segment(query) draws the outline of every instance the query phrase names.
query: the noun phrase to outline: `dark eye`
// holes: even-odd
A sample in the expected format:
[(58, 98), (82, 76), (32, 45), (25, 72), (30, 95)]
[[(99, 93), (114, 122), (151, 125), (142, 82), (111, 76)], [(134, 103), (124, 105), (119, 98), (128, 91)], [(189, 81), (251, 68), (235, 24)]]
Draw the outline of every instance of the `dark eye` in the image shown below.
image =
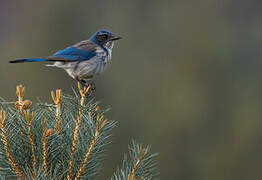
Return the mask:
[(102, 34), (101, 37), (103, 39), (107, 39), (108, 37), (108, 35), (106, 34)]
[(108, 35), (106, 34), (101, 34), (97, 36), (97, 40), (101, 42), (107, 40), (108, 39)]

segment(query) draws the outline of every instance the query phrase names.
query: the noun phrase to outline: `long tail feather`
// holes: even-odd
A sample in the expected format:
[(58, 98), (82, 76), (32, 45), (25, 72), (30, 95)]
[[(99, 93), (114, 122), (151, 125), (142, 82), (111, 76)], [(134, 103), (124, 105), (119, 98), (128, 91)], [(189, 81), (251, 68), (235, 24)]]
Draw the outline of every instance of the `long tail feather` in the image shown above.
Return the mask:
[(21, 59), (9, 61), (9, 63), (16, 63), (31, 62), (42, 62), (46, 61), (46, 59), (36, 58), (32, 59)]

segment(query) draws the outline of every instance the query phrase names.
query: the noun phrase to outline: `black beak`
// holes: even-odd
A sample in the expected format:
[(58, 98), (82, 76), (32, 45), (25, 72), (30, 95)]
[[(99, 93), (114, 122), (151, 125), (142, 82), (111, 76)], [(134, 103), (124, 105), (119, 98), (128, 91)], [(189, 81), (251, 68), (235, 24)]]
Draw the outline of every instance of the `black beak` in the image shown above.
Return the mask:
[(114, 35), (115, 36), (113, 36), (109, 39), (112, 41), (118, 40), (123, 38), (122, 37)]

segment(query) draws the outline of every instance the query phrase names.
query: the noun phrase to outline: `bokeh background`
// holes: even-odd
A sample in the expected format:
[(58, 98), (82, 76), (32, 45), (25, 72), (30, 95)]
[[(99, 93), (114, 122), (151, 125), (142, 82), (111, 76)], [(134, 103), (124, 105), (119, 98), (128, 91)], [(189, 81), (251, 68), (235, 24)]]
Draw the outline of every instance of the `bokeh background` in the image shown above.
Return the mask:
[(127, 151), (127, 146), (133, 138), (143, 143), (152, 145), (152, 150), (160, 153), (158, 158), (160, 174), (158, 178), (166, 180), (232, 180), (261, 179), (262, 155), (262, 57), (261, 49), (262, 41), (262, 1), (250, 0), (189, 0), (185, 1), (179, 0), (106, 0), (76, 1), (70, 0), (56, 1), (52, 0), (38, 1), (33, 0), (21, 1), (0, 0), (0, 95), (6, 99), (15, 100), (15, 86), (22, 82), (27, 88), (26, 96), (31, 99), (51, 102), (50, 91), (61, 87), (64, 91), (70, 94), (75, 83), (62, 69), (48, 68), (39, 63), (17, 64), (8, 64), (8, 60), (29, 57), (44, 57), (81, 40), (86, 39), (95, 31), (102, 28), (109, 29), (124, 38), (116, 44), (113, 53), (113, 61), (105, 73), (97, 79), (97, 88), (96, 99), (101, 100), (103, 107), (110, 107), (109, 118), (119, 121), (119, 125), (114, 131), (113, 143), (108, 147), (107, 154), (100, 179), (109, 179)]

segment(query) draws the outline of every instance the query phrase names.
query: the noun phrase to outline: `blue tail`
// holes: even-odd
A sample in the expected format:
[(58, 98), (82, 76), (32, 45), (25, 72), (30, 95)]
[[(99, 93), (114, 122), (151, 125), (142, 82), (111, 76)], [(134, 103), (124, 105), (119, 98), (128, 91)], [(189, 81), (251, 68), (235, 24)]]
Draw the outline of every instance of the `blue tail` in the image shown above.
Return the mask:
[(31, 62), (41, 62), (48, 61), (46, 59), (36, 58), (32, 59), (21, 59), (9, 61), (9, 63), (16, 63)]

